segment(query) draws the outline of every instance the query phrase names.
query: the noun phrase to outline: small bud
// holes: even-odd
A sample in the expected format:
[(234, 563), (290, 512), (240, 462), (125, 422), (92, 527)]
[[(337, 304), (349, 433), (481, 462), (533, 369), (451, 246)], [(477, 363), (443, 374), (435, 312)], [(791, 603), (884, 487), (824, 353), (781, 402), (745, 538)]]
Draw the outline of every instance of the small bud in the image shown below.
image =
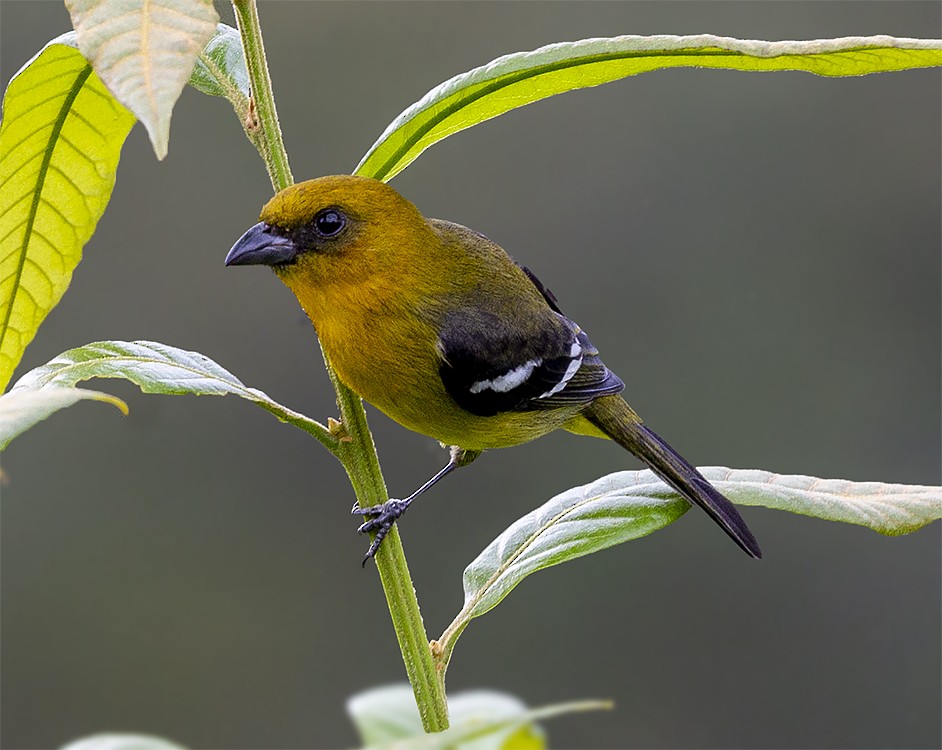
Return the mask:
[(329, 432), (341, 442), (352, 442), (352, 438), (347, 434), (346, 429), (342, 422), (332, 417), (328, 417), (327, 424)]
[(244, 126), (247, 132), (254, 132), (259, 128), (260, 124), (254, 97), (249, 97), (248, 104), (248, 110), (245, 117)]

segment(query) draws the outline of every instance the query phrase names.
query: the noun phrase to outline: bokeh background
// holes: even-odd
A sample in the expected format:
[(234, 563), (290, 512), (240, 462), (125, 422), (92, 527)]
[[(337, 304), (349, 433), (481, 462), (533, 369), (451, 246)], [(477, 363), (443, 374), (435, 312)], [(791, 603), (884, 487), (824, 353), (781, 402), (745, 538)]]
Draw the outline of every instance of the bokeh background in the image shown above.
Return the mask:
[[(629, 399), (647, 421), (695, 463), (864, 480), (940, 483), (940, 71), (921, 71), (831, 80), (803, 74), (673, 70), (562, 96), (509, 114), (434, 146), (393, 183), (425, 212), (482, 230), (541, 276), (626, 382)], [(192, 748), (350, 747), (358, 744), (343, 704), (356, 691), (405, 678), (376, 572), (359, 564), (367, 542), (354, 533), (350, 490), (340, 466), (309, 437), (239, 399), (155, 397), (114, 380), (100, 385), (130, 401), (130, 417), (90, 402), (60, 413), (16, 441), (2, 457), (2, 746), (45, 749), (102, 730), (158, 733)], [(557, 747), (940, 747), (940, 543), (938, 524), (908, 537), (887, 539), (867, 530), (758, 509), (743, 511), (767, 557), (752, 563), (701, 513), (693, 512), (659, 534), (534, 576), (463, 634), (449, 672), (448, 688), (507, 690), (533, 705), (586, 697), (613, 698), (613, 712), (556, 719), (547, 727)], [(263, 167), (225, 101), (187, 90), (175, 110), (169, 156), (158, 164), (139, 125), (124, 147), (115, 193), (69, 289), (28, 350), (20, 372), (92, 340), (147, 338), (203, 352), (282, 402), (323, 420), (336, 412), (312, 331), (292, 296), (264, 268), (224, 268), (223, 257), (272, 192)], [(263, 2), (261, 14), (284, 134), (297, 179), (350, 170), (391, 119), (440, 81), (509, 52), (592, 36), (706, 32), (745, 38), (796, 39), (878, 34), (935, 38), (942, 33), (942, 5), (922, 2), (498, 3)], [(563, 434), (486, 456), (420, 502), (405, 521), (404, 542), (430, 636), (439, 634), (461, 605), (461, 570), (503, 527), (559, 491), (638, 464), (614, 445)], [(2, 83), (69, 22), (60, 2), (2, 2)], [(444, 462), (438, 445), (369, 412), (391, 492), (408, 492)]]

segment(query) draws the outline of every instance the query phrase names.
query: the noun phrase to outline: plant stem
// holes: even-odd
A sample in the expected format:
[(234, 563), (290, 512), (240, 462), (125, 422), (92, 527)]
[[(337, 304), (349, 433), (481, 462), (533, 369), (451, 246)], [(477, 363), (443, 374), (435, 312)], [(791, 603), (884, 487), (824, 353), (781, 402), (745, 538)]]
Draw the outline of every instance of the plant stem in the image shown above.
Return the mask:
[[(261, 139), (255, 143), (266, 164), (275, 191), (286, 189), (294, 182), (280, 130), (255, 0), (232, 0), (243, 46), (258, 123), (254, 126), (261, 130)], [(243, 123), (249, 131), (250, 125)]]
[[(397, 528), (393, 526), (374, 558), (381, 580), (394, 627), (425, 732), (439, 732), (448, 728), (448, 711), (442, 674), (436, 668)], [(232, 0), (239, 26), (261, 137), (253, 141), (263, 158), (275, 189), (280, 190), (290, 186), (293, 181), (277, 117), (255, 0)], [(336, 391), (344, 433), (337, 454), (347, 471), (360, 507), (366, 507), (384, 502), (388, 495), (361, 399), (340, 381), (322, 348), (326, 368)]]
[[(390, 614), (425, 732), (438, 732), (448, 728), (448, 712), (442, 671), (436, 669), (397, 527), (393, 525), (374, 558), (385, 593)], [(360, 398), (340, 382), (325, 355), (325, 363), (337, 393), (342, 422), (347, 433), (340, 456), (361, 507), (385, 502), (388, 496), (364, 410)]]

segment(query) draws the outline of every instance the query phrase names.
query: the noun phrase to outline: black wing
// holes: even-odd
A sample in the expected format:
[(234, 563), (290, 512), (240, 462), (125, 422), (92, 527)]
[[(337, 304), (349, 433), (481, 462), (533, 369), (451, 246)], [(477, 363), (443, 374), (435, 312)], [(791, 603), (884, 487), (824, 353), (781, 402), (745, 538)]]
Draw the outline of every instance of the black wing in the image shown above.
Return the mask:
[(586, 404), (601, 396), (620, 392), (624, 387), (622, 381), (607, 368), (584, 332), (560, 312), (554, 297), (527, 268), (522, 268), (545, 299), (550, 309), (542, 308), (536, 318), (523, 327), (518, 320), (509, 326), (504, 317), (482, 309), (464, 310), (446, 317), (441, 327), (439, 343), (443, 359), (439, 372), (446, 390), (462, 408), (478, 416), (492, 416), (501, 412), (546, 409), (575, 404)]

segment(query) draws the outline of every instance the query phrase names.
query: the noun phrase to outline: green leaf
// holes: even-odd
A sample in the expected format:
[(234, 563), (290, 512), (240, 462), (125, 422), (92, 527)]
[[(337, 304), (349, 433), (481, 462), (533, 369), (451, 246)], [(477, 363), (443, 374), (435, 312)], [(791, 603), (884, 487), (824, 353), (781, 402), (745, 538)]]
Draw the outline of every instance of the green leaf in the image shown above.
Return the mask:
[(65, 746), (60, 750), (184, 750), (181, 746), (158, 737), (143, 735), (121, 734), (100, 734), (77, 740)]
[(114, 96), (145, 125), (156, 155), (161, 160), (167, 153), (172, 108), (190, 77), (198, 56), (215, 32), (218, 18), (211, 0), (65, 0), (76, 34), (79, 48)]
[(126, 415), (129, 409), (122, 400), (108, 394), (91, 390), (51, 386), (35, 390), (29, 389), (17, 390), (0, 396), (0, 451), (4, 450), (13, 438), (29, 429), (55, 412), (83, 400), (97, 400), (113, 404)]
[(689, 36), (623, 36), (554, 44), (528, 52), (507, 55), (443, 82), (399, 115), (388, 127), (363, 158), (354, 173), (388, 181), (432, 145), (453, 134), (511, 110), (560, 93), (595, 86), (653, 70), (680, 67), (716, 68), (749, 71), (798, 70), (824, 76), (851, 76), (942, 65), (942, 40), (899, 39), (887, 36), (855, 37), (827, 40), (770, 42), (741, 40), (710, 35)]
[(197, 58), (189, 83), (205, 94), (224, 97), (230, 100), (238, 111), (247, 108), (250, 92), (250, 83), (239, 32), (230, 26), (219, 23), (215, 34)]
[(411, 688), (404, 684), (386, 686), (365, 691), (348, 699), (347, 710), (365, 745), (371, 748), (422, 750), (539, 750), (546, 747), (546, 737), (536, 721), (568, 713), (611, 708), (611, 703), (600, 701), (585, 701), (554, 705), (538, 709), (527, 709), (524, 703), (515, 697), (501, 692), (482, 690), (458, 693), (448, 698), (451, 729), (435, 734), (424, 733)]
[(824, 479), (798, 475), (781, 475), (759, 470), (735, 470), (722, 467), (706, 467), (701, 470), (705, 477), (734, 503), (749, 506), (760, 506), (828, 520), (865, 526), (884, 535), (895, 536), (913, 532), (942, 517), (942, 487)]
[(603, 477), (587, 485), (569, 489), (519, 519), (499, 535), (464, 571), (465, 602), (462, 612), (466, 619), (477, 617), (494, 607), (525, 577), (539, 570), (642, 537), (675, 521), (690, 508), (690, 504), (649, 472), (621, 472)]
[(137, 385), (143, 392), (168, 395), (237, 395), (258, 405), (278, 418), (306, 431), (333, 451), (337, 440), (323, 425), (276, 402), (259, 390), (245, 386), (240, 380), (205, 355), (147, 341), (124, 342), (120, 341), (103, 341), (66, 351), (46, 364), (27, 373), (17, 381), (10, 393), (41, 390), (49, 387), (70, 388), (83, 381), (93, 378), (123, 378)]
[(0, 392), (5, 388), (24, 351), (47, 314), (63, 296), (85, 245), (110, 199), (122, 144), (134, 122), (133, 116), (114, 99), (75, 46), (75, 34), (68, 33), (50, 42), (12, 78), (5, 93), (0, 131)]
[[(524, 578), (534, 572), (645, 535), (674, 521), (688, 509), (690, 504), (648, 470), (610, 474), (590, 484), (568, 490), (516, 521), (485, 548), (463, 573), (465, 605), (437, 644), (441, 659), (446, 665), (456, 640), (471, 619), (492, 609)], [(762, 471), (710, 467), (701, 470), (706, 478), (731, 501), (745, 505), (759, 505), (829, 520), (863, 525), (887, 535), (905, 534), (942, 518), (942, 487), (815, 479), (811, 477), (778, 475)]]

